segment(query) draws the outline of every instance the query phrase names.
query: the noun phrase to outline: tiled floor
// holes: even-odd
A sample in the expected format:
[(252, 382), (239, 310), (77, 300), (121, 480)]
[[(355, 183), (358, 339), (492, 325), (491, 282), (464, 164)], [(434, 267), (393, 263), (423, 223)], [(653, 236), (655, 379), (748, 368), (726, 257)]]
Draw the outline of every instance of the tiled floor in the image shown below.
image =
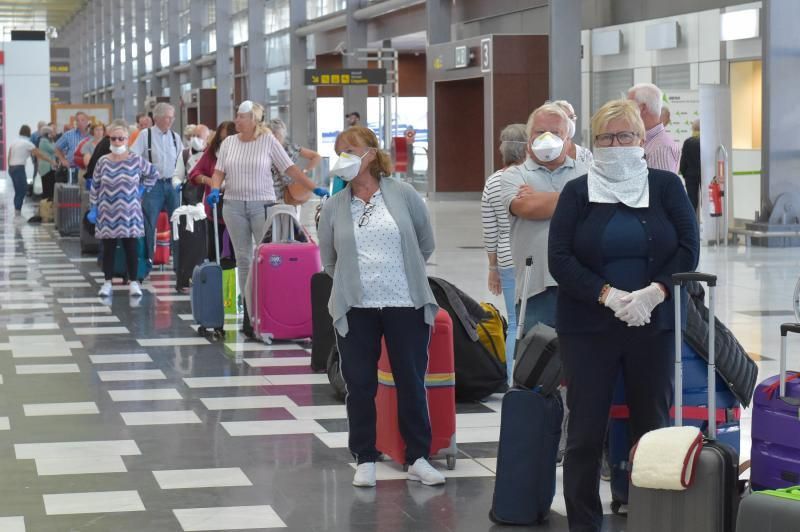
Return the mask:
[[(210, 342), (195, 335), (188, 298), (171, 292), (172, 272), (154, 272), (139, 305), (131, 307), (125, 286), (118, 285), (110, 302), (95, 296), (101, 276), (92, 257), (80, 257), (77, 239), (59, 239), (51, 225), (30, 225), (14, 219), (7, 193), (0, 195), (0, 393), (0, 450), (0, 532), (97, 532), (137, 530), (163, 532), (291, 529), (298, 531), (501, 531), (487, 519), (493, 489), (499, 427), (500, 395), (476, 404), (459, 404), (457, 421), (458, 461), (444, 488), (430, 488), (406, 482), (401, 468), (389, 462), (379, 464), (380, 483), (375, 491), (352, 488), (353, 460), (347, 450), (346, 412), (330, 391), (326, 376), (309, 372), (308, 344), (278, 343), (269, 346), (243, 340), (234, 316), (227, 320), (225, 340)], [(789, 319), (791, 288), (800, 273), (800, 249), (703, 248), (700, 269), (719, 273), (718, 313), (758, 361), (763, 376), (777, 372), (778, 324)], [(438, 247), (430, 262), (429, 273), (450, 279), (475, 298), (505, 306), (486, 289), (486, 258), (481, 250), (479, 208), (476, 201), (437, 201), (430, 204)], [(559, 468), (559, 486), (550, 523), (540, 530), (567, 531)], [(745, 409), (742, 430), (742, 460), (749, 455), (750, 411)], [(625, 519), (607, 514), (606, 530), (625, 531)], [(602, 484), (602, 495), (608, 514), (609, 485)]]

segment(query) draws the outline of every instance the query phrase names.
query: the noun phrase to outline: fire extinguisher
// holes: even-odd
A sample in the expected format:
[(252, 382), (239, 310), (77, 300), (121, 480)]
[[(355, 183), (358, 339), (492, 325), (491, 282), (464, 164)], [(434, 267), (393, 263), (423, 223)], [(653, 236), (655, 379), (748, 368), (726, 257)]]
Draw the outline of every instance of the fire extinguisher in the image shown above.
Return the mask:
[(722, 216), (722, 199), (723, 193), (720, 185), (716, 177), (715, 177), (710, 184), (708, 188), (709, 198), (709, 215), (712, 217), (718, 217)]

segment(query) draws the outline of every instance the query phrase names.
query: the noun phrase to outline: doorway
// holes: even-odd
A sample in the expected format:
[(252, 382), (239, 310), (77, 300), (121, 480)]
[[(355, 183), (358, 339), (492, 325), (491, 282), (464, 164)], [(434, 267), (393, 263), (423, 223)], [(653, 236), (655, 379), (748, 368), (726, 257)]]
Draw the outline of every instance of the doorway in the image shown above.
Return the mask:
[(730, 62), (730, 69), (732, 152), (731, 157), (732, 203), (733, 219), (751, 221), (754, 217), (754, 213), (761, 209), (761, 160), (762, 138), (762, 60)]
[(435, 144), (436, 148), (435, 179), (437, 192), (482, 192), (485, 182), (484, 163), (484, 80), (482, 77), (462, 80), (435, 82)]

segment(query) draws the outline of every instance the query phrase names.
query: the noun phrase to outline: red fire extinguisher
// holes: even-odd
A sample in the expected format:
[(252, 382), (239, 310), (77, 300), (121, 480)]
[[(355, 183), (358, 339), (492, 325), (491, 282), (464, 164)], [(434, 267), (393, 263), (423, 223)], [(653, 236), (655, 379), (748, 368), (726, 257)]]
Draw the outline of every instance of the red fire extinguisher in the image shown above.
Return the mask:
[(709, 198), (709, 215), (712, 217), (718, 217), (722, 216), (722, 199), (723, 193), (720, 185), (716, 177), (715, 177), (710, 184), (708, 188)]

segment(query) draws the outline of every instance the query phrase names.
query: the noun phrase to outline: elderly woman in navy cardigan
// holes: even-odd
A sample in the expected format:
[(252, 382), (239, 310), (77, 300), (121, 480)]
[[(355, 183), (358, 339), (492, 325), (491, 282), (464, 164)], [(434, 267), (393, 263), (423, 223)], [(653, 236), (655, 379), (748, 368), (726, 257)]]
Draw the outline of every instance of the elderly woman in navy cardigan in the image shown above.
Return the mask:
[(569, 182), (562, 191), (551, 224), (549, 236), (549, 268), (559, 285), (556, 321), (568, 390), (567, 401), (570, 413), (564, 472), (564, 487), (570, 532), (600, 532), (603, 516), (599, 493), (600, 465), (613, 389), (620, 371), (624, 377), (634, 442), (645, 432), (669, 425), (669, 411), (672, 397), (674, 313), (666, 301), (681, 295), (672, 293), (670, 278), (672, 273), (695, 270), (699, 253), (699, 234), (693, 210), (679, 178), (673, 173), (647, 168), (642, 147), (645, 129), (635, 105), (623, 100), (608, 102), (591, 118), (594, 136), (594, 162), (587, 175)]

